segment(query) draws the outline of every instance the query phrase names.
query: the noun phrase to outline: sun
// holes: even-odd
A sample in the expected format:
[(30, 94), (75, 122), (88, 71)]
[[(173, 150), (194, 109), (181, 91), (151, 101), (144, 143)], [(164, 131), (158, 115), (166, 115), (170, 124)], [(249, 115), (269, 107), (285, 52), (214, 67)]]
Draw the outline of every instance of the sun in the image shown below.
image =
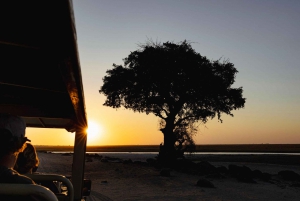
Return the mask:
[(99, 124), (94, 121), (90, 121), (88, 122), (87, 137), (87, 144), (90, 145), (94, 145), (99, 144), (99, 140), (101, 139), (101, 136), (103, 132), (103, 129), (100, 124)]

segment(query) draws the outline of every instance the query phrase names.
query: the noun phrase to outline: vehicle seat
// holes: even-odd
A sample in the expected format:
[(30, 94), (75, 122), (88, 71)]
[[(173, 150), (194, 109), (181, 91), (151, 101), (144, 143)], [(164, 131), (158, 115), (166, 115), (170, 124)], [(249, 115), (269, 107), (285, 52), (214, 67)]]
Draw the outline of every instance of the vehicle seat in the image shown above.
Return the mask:
[(65, 190), (60, 193), (55, 193), (56, 196), (59, 201), (73, 201), (74, 197), (74, 191), (73, 186), (70, 180), (64, 176), (63, 175), (53, 174), (26, 174), (27, 177), (29, 177), (37, 183), (45, 181), (57, 181), (62, 183), (62, 186), (66, 187), (66, 190)]
[(24, 198), (27, 196), (34, 196), (32, 197), (39, 199), (37, 200), (50, 201), (58, 201), (58, 199), (54, 193), (47, 188), (46, 187), (34, 184), (18, 184), (12, 183), (14, 184), (8, 183), (0, 183), (0, 200), (25, 200)]

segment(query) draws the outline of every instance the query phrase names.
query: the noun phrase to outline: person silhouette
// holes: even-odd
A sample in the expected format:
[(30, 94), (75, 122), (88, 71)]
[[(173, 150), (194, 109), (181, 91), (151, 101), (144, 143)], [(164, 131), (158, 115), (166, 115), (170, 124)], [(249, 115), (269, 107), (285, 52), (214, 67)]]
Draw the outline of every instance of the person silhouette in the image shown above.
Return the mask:
[[(38, 174), (40, 173), (36, 173), (39, 163), (39, 161), (37, 153), (35, 148), (32, 144), (28, 143), (26, 143), (26, 145), (25, 149), (21, 152), (19, 154), (17, 160), (15, 164), (14, 169), (21, 174)], [(44, 181), (39, 183), (37, 183), (48, 188), (54, 193), (61, 193), (61, 191), (59, 185), (60, 184), (59, 182), (49, 181)]]
[(20, 174), (16, 171), (13, 168), (16, 162), (19, 152), (23, 151), (25, 143), (30, 140), (25, 136), (26, 125), (24, 121), (21, 117), (8, 114), (0, 114), (0, 138), (1, 136), (0, 145), (0, 183), (9, 183), (32, 184), (36, 183), (30, 178)]
[(37, 170), (39, 164), (39, 160), (37, 155), (36, 150), (32, 144), (28, 143), (26, 143), (25, 149), (21, 152), (18, 155), (18, 157), (14, 167), (15, 170), (21, 174), (31, 174)]

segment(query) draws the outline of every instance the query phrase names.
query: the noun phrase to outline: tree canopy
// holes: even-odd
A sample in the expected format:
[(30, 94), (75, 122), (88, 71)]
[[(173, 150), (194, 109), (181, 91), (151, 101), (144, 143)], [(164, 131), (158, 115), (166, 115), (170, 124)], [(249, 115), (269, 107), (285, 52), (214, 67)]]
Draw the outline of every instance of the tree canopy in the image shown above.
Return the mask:
[(222, 113), (233, 116), (231, 111), (244, 107), (245, 99), (242, 95), (243, 91), (242, 87), (236, 88), (232, 88), (237, 71), (233, 64), (227, 60), (221, 62), (220, 60), (210, 60), (195, 51), (189, 42), (184, 41), (179, 43), (168, 42), (162, 43), (147, 43), (143, 45), (137, 50), (132, 52), (124, 60), (124, 65), (119, 65), (113, 64), (113, 69), (107, 70), (107, 74), (103, 79), (103, 85), (99, 92), (104, 94), (107, 98), (104, 105), (109, 107), (118, 108), (122, 106), (135, 112), (143, 112), (147, 114), (152, 113), (161, 119), (161, 130), (164, 135), (164, 145), (167, 150), (173, 149), (176, 142), (179, 136), (183, 136), (181, 132), (189, 134), (195, 128), (189, 129), (193, 123), (200, 121), (205, 123), (210, 118), (216, 117), (222, 122), (221, 115)]

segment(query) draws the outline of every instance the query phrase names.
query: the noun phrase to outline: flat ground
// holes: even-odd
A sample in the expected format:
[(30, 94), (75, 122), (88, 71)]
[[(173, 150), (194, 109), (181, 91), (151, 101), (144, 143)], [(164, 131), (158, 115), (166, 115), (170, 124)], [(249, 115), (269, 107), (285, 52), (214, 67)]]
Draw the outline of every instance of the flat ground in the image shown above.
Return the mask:
[[(171, 170), (169, 177), (160, 176), (161, 169), (135, 161), (145, 162), (150, 155), (132, 155), (130, 156), (133, 163), (124, 163), (121, 161), (128, 160), (129, 155), (115, 154), (104, 154), (100, 156), (87, 157), (85, 172), (85, 179), (92, 179), (92, 192), (87, 200), (122, 201), (148, 201), (156, 200), (166, 201), (205, 200), (203, 201), (218, 200), (226, 201), (233, 200), (238, 200), (242, 201), (253, 200), (280, 200), (298, 201), (300, 196), (300, 185), (299, 181), (291, 181), (282, 179), (278, 174), (279, 171), (286, 170), (294, 171), (296, 174), (300, 174), (300, 156), (262, 155), (258, 157), (255, 155), (236, 155), (232, 156), (226, 155), (203, 155), (195, 160), (198, 161), (207, 161), (216, 167), (224, 166), (227, 167), (231, 164), (235, 164), (241, 166), (245, 165), (252, 170), (258, 170), (268, 173), (273, 177), (268, 181), (264, 181), (259, 179), (255, 179), (255, 183), (247, 183), (239, 181), (235, 178), (224, 174), (222, 178), (196, 175)], [(72, 158), (72, 154), (58, 154), (39, 152), (40, 164), (37, 172), (71, 175)], [(205, 179), (214, 184), (215, 188), (206, 188), (195, 185), (199, 179)], [(100, 160), (104, 158), (108, 160)]]

